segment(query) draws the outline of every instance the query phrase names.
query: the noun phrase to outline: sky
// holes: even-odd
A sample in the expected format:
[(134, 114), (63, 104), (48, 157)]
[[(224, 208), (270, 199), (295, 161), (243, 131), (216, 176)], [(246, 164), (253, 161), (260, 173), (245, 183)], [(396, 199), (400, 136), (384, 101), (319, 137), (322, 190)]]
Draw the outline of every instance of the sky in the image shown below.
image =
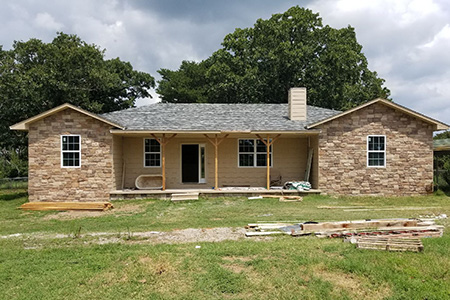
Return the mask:
[[(336, 28), (351, 26), (355, 28), (358, 42), (363, 46), (363, 52), (368, 60), (370, 69), (386, 80), (385, 84), (391, 91), (391, 97), (395, 102), (450, 125), (450, 1), (446, 0), (311, 0), (307, 1), (273, 0), (177, 0), (79, 0), (75, 1), (49, 0), (2, 0), (0, 12), (0, 43), (4, 50), (10, 49), (14, 41), (26, 41), (31, 38), (37, 38), (50, 43), (58, 31), (77, 35), (86, 42), (95, 44), (106, 50), (106, 58), (119, 58), (132, 64), (135, 69), (146, 72), (159, 79), (157, 71), (161, 68), (177, 69), (183, 60), (199, 61), (208, 57), (219, 48), (224, 36), (238, 28), (252, 27), (258, 18), (267, 19), (273, 14), (283, 12), (295, 5), (306, 7), (321, 15), (324, 24)], [(137, 106), (158, 101), (158, 95), (153, 91), (153, 99), (139, 99)]]

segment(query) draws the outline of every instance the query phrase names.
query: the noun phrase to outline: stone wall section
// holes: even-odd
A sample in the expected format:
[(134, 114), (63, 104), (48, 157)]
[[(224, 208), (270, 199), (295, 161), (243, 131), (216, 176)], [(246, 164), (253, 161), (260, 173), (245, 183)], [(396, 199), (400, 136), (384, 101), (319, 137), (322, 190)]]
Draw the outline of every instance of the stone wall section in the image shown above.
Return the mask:
[[(432, 187), (433, 175), (433, 151), (432, 144), (433, 128), (430, 124), (381, 104), (376, 103), (347, 115), (324, 124), (320, 126), (321, 132), (319, 136), (319, 188), (324, 192), (331, 194), (350, 194), (357, 195), (364, 194), (387, 195), (416, 195), (428, 193)], [(367, 135), (386, 135), (386, 167), (367, 167)]]
[[(67, 109), (31, 124), (29, 130), (29, 201), (109, 201), (109, 193), (116, 186), (112, 155), (113, 147), (113, 138), (109, 131), (111, 126), (71, 109)], [(81, 135), (81, 168), (61, 168), (61, 136), (70, 134)]]

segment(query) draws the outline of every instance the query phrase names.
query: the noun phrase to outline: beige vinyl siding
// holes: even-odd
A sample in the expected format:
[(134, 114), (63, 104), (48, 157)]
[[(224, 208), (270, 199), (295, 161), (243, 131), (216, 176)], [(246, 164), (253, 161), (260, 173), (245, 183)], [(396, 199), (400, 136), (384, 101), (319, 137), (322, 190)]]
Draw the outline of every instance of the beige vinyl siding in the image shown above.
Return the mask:
[[(214, 147), (203, 137), (197, 138), (173, 138), (166, 147), (166, 168), (167, 188), (212, 188), (214, 185)], [(242, 168), (238, 167), (238, 138), (255, 138), (254, 136), (244, 135), (239, 137), (227, 138), (219, 145), (219, 186), (229, 185), (232, 186), (244, 186), (248, 185), (253, 186), (264, 187), (266, 180), (266, 167), (248, 168)], [(283, 180), (303, 180), (307, 157), (308, 137), (303, 138), (293, 137), (291, 138), (280, 138), (274, 143), (273, 150), (274, 164), (272, 169), (277, 170), (281, 173)], [(183, 184), (181, 177), (181, 144), (205, 144), (206, 149), (206, 183), (196, 184)], [(126, 166), (125, 175), (126, 173), (125, 188), (135, 188), (135, 180), (139, 175), (146, 174), (161, 174), (162, 168), (145, 168), (143, 161), (143, 147), (144, 137), (123, 137), (124, 153), (124, 157)]]
[(319, 175), (320, 177), (319, 170), (319, 159), (320, 152), (318, 146), (318, 137), (317, 135), (315, 136), (311, 136), (310, 139), (310, 145), (314, 150), (313, 158), (312, 162), (310, 178), (310, 182), (312, 186), (312, 188), (317, 189), (318, 189), (319, 181)]
[(122, 188), (122, 184), (123, 162), (123, 137), (121, 136), (114, 136), (113, 134), (113, 172), (115, 179), (115, 185), (116, 189), (120, 189)]

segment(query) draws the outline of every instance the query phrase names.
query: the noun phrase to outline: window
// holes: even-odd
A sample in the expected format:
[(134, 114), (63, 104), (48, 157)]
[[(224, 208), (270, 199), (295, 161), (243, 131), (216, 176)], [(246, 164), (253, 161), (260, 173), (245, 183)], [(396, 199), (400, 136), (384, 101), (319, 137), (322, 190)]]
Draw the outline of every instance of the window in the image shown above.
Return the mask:
[(161, 148), (159, 142), (155, 139), (146, 139), (148, 138), (144, 139), (144, 167), (160, 167), (161, 163)]
[(368, 136), (367, 139), (367, 166), (370, 167), (385, 167), (386, 140), (385, 136), (379, 136), (373, 135), (375, 136)]
[[(267, 148), (265, 144), (261, 140), (257, 139), (239, 139), (238, 147), (239, 161), (239, 167), (267, 167), (267, 153), (266, 155)], [(273, 166), (272, 151), (272, 146), (270, 146), (270, 152), (269, 156), (270, 160), (270, 166)]]
[(68, 168), (76, 168), (81, 166), (81, 140), (79, 135), (61, 135), (61, 166)]

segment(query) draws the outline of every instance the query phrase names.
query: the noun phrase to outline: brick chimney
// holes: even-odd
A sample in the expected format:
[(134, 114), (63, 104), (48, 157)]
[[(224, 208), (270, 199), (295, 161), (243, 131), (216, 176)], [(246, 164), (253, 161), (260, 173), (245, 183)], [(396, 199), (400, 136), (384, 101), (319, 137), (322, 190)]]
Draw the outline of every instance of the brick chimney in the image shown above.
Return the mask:
[(290, 120), (306, 121), (307, 116), (307, 112), (306, 87), (297, 87), (295, 88), (291, 88), (288, 93), (288, 116)]

